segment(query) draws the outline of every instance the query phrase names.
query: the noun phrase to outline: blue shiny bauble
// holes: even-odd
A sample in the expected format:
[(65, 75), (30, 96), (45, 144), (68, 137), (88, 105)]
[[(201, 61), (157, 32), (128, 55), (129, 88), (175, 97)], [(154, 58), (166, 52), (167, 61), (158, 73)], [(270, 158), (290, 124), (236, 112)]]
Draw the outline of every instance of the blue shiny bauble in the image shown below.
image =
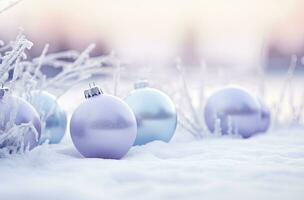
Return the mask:
[(260, 105), (261, 112), (261, 116), (259, 126), (257, 131), (260, 132), (266, 132), (268, 129), (270, 125), (271, 119), (271, 115), (270, 110), (266, 104), (260, 99), (258, 99), (258, 101)]
[(70, 124), (70, 130), (72, 141), (77, 149), (84, 157), (93, 158), (118, 159), (122, 158), (129, 150), (132, 146), (136, 137), (137, 130), (136, 121), (134, 114), (127, 104), (118, 98), (110, 95), (100, 94), (88, 96), (86, 100), (75, 110), (72, 116)]
[(238, 134), (245, 138), (250, 137), (258, 133), (258, 130), (260, 126), (261, 118), (261, 114), (259, 102), (246, 91), (242, 89), (233, 87), (227, 87), (229, 88), (222, 89), (216, 92), (208, 98), (205, 108), (204, 114), (207, 127), (211, 132), (215, 131), (216, 122), (220, 121), (219, 122), (219, 126), (222, 134)]
[(157, 140), (161, 140), (167, 142), (173, 137), (177, 124), (177, 115), (175, 107), (173, 103), (169, 97), (164, 93), (156, 89), (146, 87), (136, 89), (129, 94), (124, 100), (131, 108), (135, 114), (136, 117), (138, 130), (136, 139), (134, 145), (143, 145), (150, 142)]
[[(24, 128), (16, 129), (17, 133), (24, 134), (23, 136), (16, 135), (12, 137), (6, 137), (9, 138), (5, 140), (0, 144), (0, 148), (11, 146), (17, 147), (20, 151), (20, 144), (15, 142), (17, 137), (23, 137), (23, 144), (25, 148), (29, 147), (30, 150), (37, 146), (41, 133), (41, 124), (38, 113), (36, 111), (29, 103), (22, 99), (18, 97), (12, 96), (8, 96), (4, 97), (0, 97), (0, 129), (3, 134), (8, 134), (14, 125), (25, 125), (31, 123), (34, 129), (26, 129)], [(10, 125), (9, 122), (14, 122)]]
[(36, 91), (31, 94), (31, 95), (28, 100), (38, 112), (41, 120), (43, 124), (42, 128), (41, 137), (39, 143), (41, 144), (48, 140), (50, 144), (56, 144), (60, 142), (65, 134), (67, 125), (67, 117), (66, 113), (60, 106), (57, 101), (55, 97), (47, 92), (43, 91)]

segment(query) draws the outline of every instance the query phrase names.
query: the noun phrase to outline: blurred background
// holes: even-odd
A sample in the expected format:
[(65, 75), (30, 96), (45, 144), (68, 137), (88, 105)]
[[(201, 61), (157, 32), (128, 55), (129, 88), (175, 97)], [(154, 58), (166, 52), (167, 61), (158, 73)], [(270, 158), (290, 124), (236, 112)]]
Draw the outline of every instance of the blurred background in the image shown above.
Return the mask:
[[(263, 67), (267, 73), (275, 73), (286, 72), (290, 59), (290, 55), (295, 54), (302, 57), (304, 53), (304, 0), (298, 0), (166, 0), (43, 0), (23, 0), (15, 6), (0, 15), (0, 37), (5, 41), (14, 39), (21, 26), (30, 40), (34, 42), (34, 46), (29, 56), (39, 56), (46, 42), (50, 44), (50, 51), (54, 52), (71, 49), (82, 50), (91, 43), (96, 43), (95, 55), (109, 54), (113, 49), (120, 57), (140, 65), (149, 65), (155, 67), (173, 66), (177, 57), (181, 58), (187, 68), (199, 66), (203, 59), (209, 68), (225, 67), (248, 71)], [(302, 67), (296, 69), (301, 72)], [(297, 65), (301, 66), (300, 60)]]

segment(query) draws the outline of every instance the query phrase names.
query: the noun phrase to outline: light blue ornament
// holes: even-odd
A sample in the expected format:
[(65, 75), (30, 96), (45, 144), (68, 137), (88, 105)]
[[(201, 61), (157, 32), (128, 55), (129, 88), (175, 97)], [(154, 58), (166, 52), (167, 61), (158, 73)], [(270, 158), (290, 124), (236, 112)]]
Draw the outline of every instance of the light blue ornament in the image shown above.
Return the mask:
[(59, 105), (55, 97), (47, 92), (43, 91), (36, 91), (31, 94), (31, 95), (28, 100), (33, 106), (36, 109), (40, 116), (40, 118), (42, 122), (42, 128), (41, 137), (39, 143), (41, 144), (48, 140), (50, 144), (56, 144), (60, 142), (65, 134), (65, 133), (67, 126), (67, 117), (65, 112)]
[(173, 103), (169, 97), (164, 93), (156, 89), (148, 87), (148, 82), (142, 80), (135, 83), (135, 90), (130, 93), (124, 100), (131, 108), (135, 114), (136, 117), (138, 130), (136, 139), (134, 145), (143, 145), (150, 142), (157, 140), (161, 140), (167, 142), (169, 142), (173, 136), (177, 125), (177, 115), (175, 107)]

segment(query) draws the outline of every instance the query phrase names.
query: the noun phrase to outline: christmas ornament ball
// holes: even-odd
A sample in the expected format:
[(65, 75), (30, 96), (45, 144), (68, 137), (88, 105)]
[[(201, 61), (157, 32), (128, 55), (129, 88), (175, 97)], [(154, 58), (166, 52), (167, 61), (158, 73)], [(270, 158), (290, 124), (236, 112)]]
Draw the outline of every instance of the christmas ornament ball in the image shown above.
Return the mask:
[(47, 139), (48, 140), (50, 144), (55, 144), (59, 143), (62, 139), (65, 133), (67, 125), (67, 117), (65, 111), (61, 108), (56, 99), (56, 97), (45, 91), (34, 91), (30, 96), (28, 100), (38, 112), (43, 125), (42, 126), (41, 137), (39, 141), (40, 144), (44, 143)]
[(169, 97), (164, 93), (156, 89), (148, 87), (148, 82), (140, 81), (135, 84), (135, 88), (124, 100), (131, 108), (135, 114), (136, 117), (138, 130), (136, 139), (134, 145), (143, 145), (150, 142), (157, 140), (161, 140), (167, 142), (169, 142), (173, 136), (177, 125), (177, 115), (175, 107), (173, 103)]
[(117, 159), (122, 158), (132, 146), (136, 137), (137, 129), (135, 116), (129, 106), (121, 100), (114, 96), (103, 94), (98, 87), (94, 87), (85, 91), (85, 95), (86, 99), (74, 112), (71, 119), (70, 126), (71, 137), (74, 144), (78, 151), (85, 157), (94, 158)]
[(257, 131), (260, 132), (266, 132), (268, 129), (270, 125), (271, 119), (271, 115), (269, 107), (260, 99), (258, 97), (258, 101), (260, 105), (260, 108), (261, 114), (259, 126)]
[[(27, 146), (30, 150), (37, 146), (40, 137), (41, 131), (41, 125), (38, 113), (36, 111), (29, 103), (22, 99), (18, 97), (8, 94), (4, 96), (3, 87), (0, 92), (0, 131), (6, 131), (2, 134), (8, 133), (12, 129), (14, 125), (23, 125), (31, 123), (34, 127), (29, 129), (25, 128), (18, 128), (15, 130), (19, 132), (24, 134), (23, 143), (24, 147), (27, 148)], [(17, 147), (19, 150), (21, 144), (16, 143), (16, 137), (10, 137), (6, 140), (2, 141), (0, 148), (3, 148), (8, 146), (12, 146), (18, 145)]]
[(208, 128), (211, 132), (214, 132), (217, 125), (215, 124), (219, 123), (218, 125), (221, 130), (221, 134), (238, 134), (245, 138), (251, 137), (256, 134), (259, 127), (261, 114), (259, 102), (246, 91), (240, 88), (234, 87), (227, 87), (216, 92), (208, 98), (204, 111), (205, 121)]

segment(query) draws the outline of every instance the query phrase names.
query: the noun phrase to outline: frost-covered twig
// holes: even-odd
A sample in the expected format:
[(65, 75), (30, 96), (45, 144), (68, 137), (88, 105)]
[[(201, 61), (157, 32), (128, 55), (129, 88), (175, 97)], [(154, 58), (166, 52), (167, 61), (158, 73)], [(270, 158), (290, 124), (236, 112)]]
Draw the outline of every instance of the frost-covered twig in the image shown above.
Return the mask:
[(200, 131), (198, 127), (197, 127), (195, 123), (193, 123), (189, 117), (185, 114), (184, 113), (181, 109), (177, 108), (177, 110), (179, 114), (179, 123), (182, 127), (183, 128), (191, 134), (196, 138), (200, 138), (201, 137), (200, 135)]
[(299, 106), (295, 109), (295, 115), (294, 119), (296, 123), (300, 123), (300, 120), (301, 122), (303, 116), (301, 115), (303, 115), (304, 107), (304, 92), (302, 92), (302, 97), (301, 95), (300, 102), (301, 102)]
[(20, 2), (22, 0), (0, 0), (0, 14), (7, 10), (11, 8)]
[(9, 71), (15, 68), (16, 64), (17, 66), (21, 60), (26, 58), (25, 50), (28, 49), (30, 49), (32, 47), (33, 43), (26, 39), (25, 37), (21, 32), (17, 37), (15, 41), (10, 43), (11, 49), (11, 50), (6, 52), (4, 56), (1, 57), (0, 72), (0, 82), (2, 83), (7, 82), (8, 76)]
[(293, 81), (291, 80), (290, 79), (288, 86), (288, 92), (289, 96), (288, 101), (291, 114), (290, 123), (289, 125), (292, 126), (296, 121), (297, 113), (295, 101), (293, 83), (292, 85)]
[(181, 64), (179, 59), (177, 62), (177, 68), (181, 75), (183, 86), (183, 92), (184, 90), (186, 100), (190, 109), (191, 115), (193, 118), (196, 125), (197, 123), (197, 128), (199, 132), (198, 131), (197, 135), (201, 135), (203, 131), (203, 127), (201, 123), (201, 120), (197, 112), (196, 111), (191, 99), (190, 94), (187, 83), (185, 79), (184, 70)]
[[(95, 45), (91, 45), (83, 51), (84, 52), (79, 53), (75, 51), (67, 51), (59, 53), (51, 54), (47, 54), (48, 44), (44, 49), (40, 57), (33, 59), (30, 63), (29, 61), (20, 63), (22, 66), (23, 71), (20, 77), (18, 82), (20, 87), (29, 86), (26, 93), (33, 90), (45, 90), (52, 91), (56, 92), (57, 97), (65, 93), (71, 86), (89, 78), (93, 75), (100, 74), (105, 74), (106, 70), (102, 68), (113, 62), (113, 58), (110, 56), (106, 56), (90, 57), (90, 52), (94, 49)], [(61, 72), (56, 75), (52, 77), (47, 78), (46, 75), (41, 72), (41, 67), (46, 66), (57, 68), (61, 68)]]
[(286, 95), (287, 88), (290, 83), (292, 80), (297, 64), (297, 57), (298, 56), (294, 55), (291, 57), (291, 61), (290, 64), (288, 68), (287, 74), (280, 92), (279, 98), (275, 107), (274, 118), (275, 116), (274, 122), (276, 126), (278, 123), (278, 117), (280, 114), (282, 106), (283, 103)]
[[(203, 109), (204, 104), (205, 100), (205, 86), (206, 70), (207, 67), (205, 62), (204, 59), (201, 63), (201, 76), (200, 83), (199, 100), (199, 110), (202, 111)], [(200, 117), (202, 117), (201, 115)]]
[[(300, 102), (299, 106), (295, 108), (294, 113), (295, 111), (294, 116), (294, 120), (296, 123), (300, 123), (301, 119), (302, 120), (304, 109), (304, 91), (302, 91), (302, 94), (300, 98)], [(301, 64), (304, 65), (304, 57), (302, 57), (301, 60)]]
[(259, 92), (259, 96), (262, 100), (264, 99), (266, 94), (264, 93), (266, 92), (265, 89), (266, 88), (265, 85), (266, 76), (265, 71), (265, 65), (266, 49), (267, 51), (266, 44), (267, 39), (264, 39), (262, 44), (261, 51), (261, 58), (258, 66), (259, 80), (258, 90)]
[(178, 122), (181, 127), (182, 128), (186, 131), (193, 135), (194, 137), (198, 137), (197, 132), (193, 131), (192, 129), (188, 127), (184, 121), (179, 119)]
[[(121, 65), (121, 64), (118, 60), (116, 63), (115, 61), (115, 69), (113, 75), (113, 95), (116, 96), (117, 96), (119, 82), (120, 82)], [(114, 53), (112, 53), (113, 58), (114, 57)]]

